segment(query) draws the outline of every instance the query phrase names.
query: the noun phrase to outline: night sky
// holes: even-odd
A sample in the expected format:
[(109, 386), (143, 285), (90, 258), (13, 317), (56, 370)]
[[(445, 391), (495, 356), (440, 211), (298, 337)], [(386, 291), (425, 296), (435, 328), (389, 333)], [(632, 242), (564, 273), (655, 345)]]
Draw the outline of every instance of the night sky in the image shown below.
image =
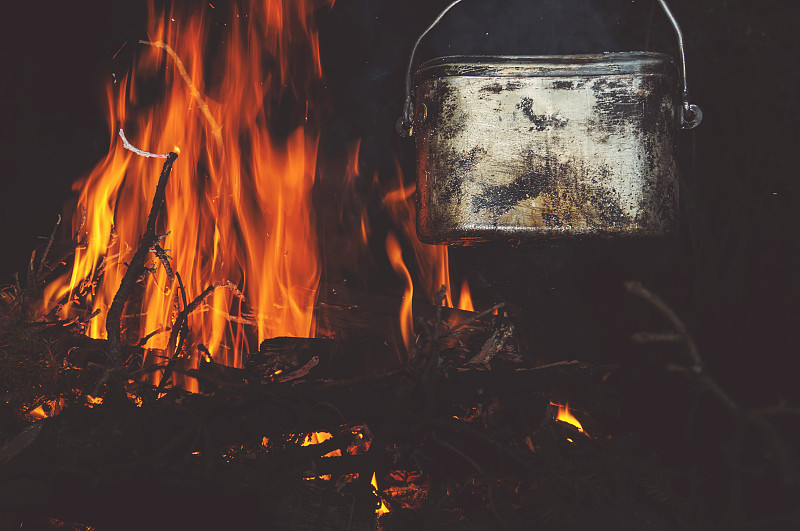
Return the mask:
[[(755, 391), (742, 390), (739, 396), (767, 401), (795, 392), (790, 367), (800, 347), (797, 337), (800, 258), (798, 206), (800, 188), (796, 157), (800, 114), (797, 21), (778, 0), (672, 0), (672, 6), (686, 34), (690, 82), (694, 101), (702, 106), (706, 120), (695, 132), (683, 134), (681, 163), (683, 168), (681, 235), (666, 245), (671, 256), (643, 276), (679, 310), (694, 331), (711, 367), (724, 383), (740, 386), (745, 375)], [(144, 37), (145, 2), (72, 1), (14, 2), (4, 7), (4, 31), (0, 33), (1, 178), (0, 283), (12, 282), (12, 273), (23, 269), (40, 237), (48, 235), (64, 205), (71, 200), (70, 185), (105, 155), (109, 140), (104, 116), (105, 86), (113, 72), (120, 76), (131, 63), (134, 41)], [(321, 43), (328, 95), (336, 109), (324, 131), (330, 149), (358, 137), (366, 138), (362, 164), (377, 168), (397, 145), (405, 166), (414, 152), (395, 138), (394, 123), (402, 103), (402, 70), (413, 39), (447, 2), (440, 0), (337, 0), (332, 12), (320, 15)], [(648, 48), (674, 54), (671, 32), (649, 0), (495, 1), (469, 0), (431, 39), (423, 52), (429, 55), (455, 53), (576, 53)], [(480, 274), (490, 286), (495, 275), (510, 286), (521, 283), (523, 266), (537, 250), (501, 250), (518, 268), (500, 272), (489, 265)], [(629, 259), (605, 256), (601, 272), (623, 280)], [(577, 299), (600, 312), (605, 291), (576, 287)], [(480, 248), (453, 251), (454, 268), (463, 270), (483, 252)], [(552, 286), (542, 285), (516, 290), (520, 293), (550, 292)], [(580, 282), (591, 284), (598, 278), (587, 273)]]

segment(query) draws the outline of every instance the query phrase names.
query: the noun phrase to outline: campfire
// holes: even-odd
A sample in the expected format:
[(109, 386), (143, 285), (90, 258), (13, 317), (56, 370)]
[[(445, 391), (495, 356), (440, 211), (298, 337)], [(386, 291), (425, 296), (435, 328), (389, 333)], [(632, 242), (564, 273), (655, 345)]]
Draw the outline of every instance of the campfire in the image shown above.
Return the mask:
[[(641, 377), (679, 397), (701, 393), (714, 404), (702, 410), (729, 420), (693, 428), (724, 442), (735, 424), (736, 466), (757, 462), (772, 480), (793, 481), (786, 445), (768, 413), (741, 408), (706, 370), (698, 347), (681, 317), (656, 293), (638, 281), (619, 282), (617, 295), (648, 315), (626, 333), (626, 347), (649, 361), (592, 358), (539, 341), (536, 314), (553, 299), (532, 300), (525, 281), (528, 263), (564, 279), (577, 270), (569, 261), (615, 243), (595, 242), (581, 251), (487, 246), (453, 250), (417, 238), (417, 185), (406, 146), (399, 139), (380, 165), (362, 161), (362, 138), (330, 139), (331, 118), (337, 111), (326, 82), (318, 21), (337, 8), (332, 0), (253, 0), (223, 4), (149, 6), (146, 38), (121, 44), (134, 58), (130, 70), (107, 85), (108, 154), (72, 187), (78, 201), (32, 256), (29, 268), (0, 293), (0, 368), (4, 423), (0, 453), (0, 523), (25, 529), (255, 528), (296, 529), (536, 528), (569, 529), (606, 523), (621, 528), (666, 529), (692, 522), (716, 523), (724, 502), (699, 516), (688, 492), (718, 473), (719, 461), (698, 473), (694, 454), (686, 464), (659, 462), (649, 447), (653, 419), (631, 421), (630, 397), (654, 397)], [(493, 290), (491, 276), (502, 267), (517, 268), (512, 289)]]

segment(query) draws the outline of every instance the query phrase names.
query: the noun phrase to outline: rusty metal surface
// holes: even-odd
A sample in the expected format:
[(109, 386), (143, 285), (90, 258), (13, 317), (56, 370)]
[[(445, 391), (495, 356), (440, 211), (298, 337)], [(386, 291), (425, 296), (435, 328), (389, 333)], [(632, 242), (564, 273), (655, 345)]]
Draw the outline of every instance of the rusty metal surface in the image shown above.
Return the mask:
[(660, 54), (634, 52), (562, 57), (455, 57), (438, 59), (424, 64), (416, 74), (414, 130), (417, 146), (418, 204), (418, 235), (430, 243), (466, 243), (474, 240), (604, 236), (666, 235), (674, 230), (677, 220), (677, 143), (681, 106), (679, 73), (671, 58)]

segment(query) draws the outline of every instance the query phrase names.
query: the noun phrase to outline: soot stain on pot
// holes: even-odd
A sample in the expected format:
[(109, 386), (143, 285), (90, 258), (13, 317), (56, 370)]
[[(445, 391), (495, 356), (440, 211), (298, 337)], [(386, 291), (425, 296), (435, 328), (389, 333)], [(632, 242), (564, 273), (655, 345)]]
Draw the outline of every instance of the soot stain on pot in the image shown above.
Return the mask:
[[(483, 185), (481, 192), (472, 198), (472, 209), (474, 214), (480, 214), (484, 212), (490, 212), (492, 216), (498, 217), (527, 201), (541, 197), (546, 198), (549, 203), (555, 206), (573, 202), (567, 196), (573, 194), (577, 184), (575, 176), (576, 169), (572, 163), (560, 163), (553, 157), (542, 158), (530, 152), (525, 158), (522, 168), (528, 168), (509, 184), (500, 186), (490, 185)], [(571, 222), (571, 215), (565, 212), (561, 217), (549, 212), (558, 219), (561, 227), (565, 222)]]
[(642, 98), (635, 93), (630, 83), (624, 83), (620, 80), (597, 79), (591, 86), (596, 100), (594, 110), (599, 119), (597, 123), (599, 130), (622, 133), (626, 124), (638, 124), (641, 119)]
[(571, 80), (557, 80), (552, 82), (552, 88), (556, 90), (571, 90), (575, 88), (575, 82)]
[(473, 198), (472, 205), (473, 213), (478, 214), (489, 210), (494, 216), (499, 216), (507, 212), (525, 200), (538, 197), (552, 187), (554, 183), (552, 178), (546, 171), (542, 172), (533, 171), (522, 174), (510, 184), (501, 186), (484, 185), (481, 192)]
[(583, 204), (587, 206), (585, 216), (590, 225), (606, 226), (616, 228), (620, 228), (628, 225), (630, 221), (624, 211), (620, 203), (620, 198), (616, 191), (605, 188), (593, 187), (583, 185), (578, 195), (583, 200)]
[(441, 200), (452, 204), (454, 200), (456, 204), (460, 205), (463, 199), (464, 193), (463, 184), (464, 186), (463, 176), (471, 174), (474, 170), (478, 163), (487, 153), (484, 148), (477, 146), (466, 153), (460, 153), (453, 148), (445, 158), (447, 167), (454, 169), (451, 173), (447, 174), (440, 187), (438, 195)]
[(543, 212), (541, 216), (543, 224), (550, 228), (564, 228), (564, 223), (559, 217), (559, 216), (551, 213)]
[(445, 139), (451, 140), (457, 137), (465, 128), (468, 121), (468, 117), (464, 110), (465, 106), (459, 98), (460, 94), (452, 88), (450, 84), (437, 80), (431, 88), (426, 99), (426, 106), (429, 101), (437, 112), (429, 112), (430, 117), (433, 121), (433, 127), (437, 128), (441, 136)]
[(500, 94), (503, 90), (502, 84), (498, 82), (494, 82), (481, 88), (479, 91), (482, 94)]
[(549, 128), (554, 129), (563, 129), (569, 121), (558, 114), (547, 116), (549, 115), (538, 115), (534, 113), (532, 109), (533, 105), (533, 99), (524, 96), (516, 106), (516, 108), (521, 110), (529, 120), (533, 123), (536, 130), (541, 132)]

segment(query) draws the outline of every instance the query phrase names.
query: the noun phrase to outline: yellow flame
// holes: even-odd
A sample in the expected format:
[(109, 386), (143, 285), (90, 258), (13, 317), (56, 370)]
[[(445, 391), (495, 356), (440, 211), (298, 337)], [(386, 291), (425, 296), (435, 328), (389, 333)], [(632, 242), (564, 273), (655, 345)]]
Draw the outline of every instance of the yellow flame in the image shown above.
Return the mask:
[[(313, 432), (306, 435), (300, 446), (309, 446), (321, 443), (332, 438), (332, 434), (328, 432)], [(341, 450), (337, 449), (322, 456), (323, 457), (338, 457), (342, 456)], [(332, 479), (332, 475), (328, 474), (316, 476), (316, 478), (327, 481)], [(314, 480), (315, 476), (303, 478), (307, 480)]]
[[(380, 505), (376, 511), (376, 513), (379, 517), (384, 514), (390, 512), (388, 508), (381, 499)], [(379, 491), (376, 478), (376, 473), (373, 473), (371, 481), (371, 486), (375, 489), (376, 493)]]
[(558, 409), (556, 419), (557, 420), (567, 423), (577, 428), (581, 432), (585, 432), (580, 422), (574, 417), (570, 411), (567, 403), (563, 405), (558, 404), (551, 402), (551, 406), (556, 406)]

